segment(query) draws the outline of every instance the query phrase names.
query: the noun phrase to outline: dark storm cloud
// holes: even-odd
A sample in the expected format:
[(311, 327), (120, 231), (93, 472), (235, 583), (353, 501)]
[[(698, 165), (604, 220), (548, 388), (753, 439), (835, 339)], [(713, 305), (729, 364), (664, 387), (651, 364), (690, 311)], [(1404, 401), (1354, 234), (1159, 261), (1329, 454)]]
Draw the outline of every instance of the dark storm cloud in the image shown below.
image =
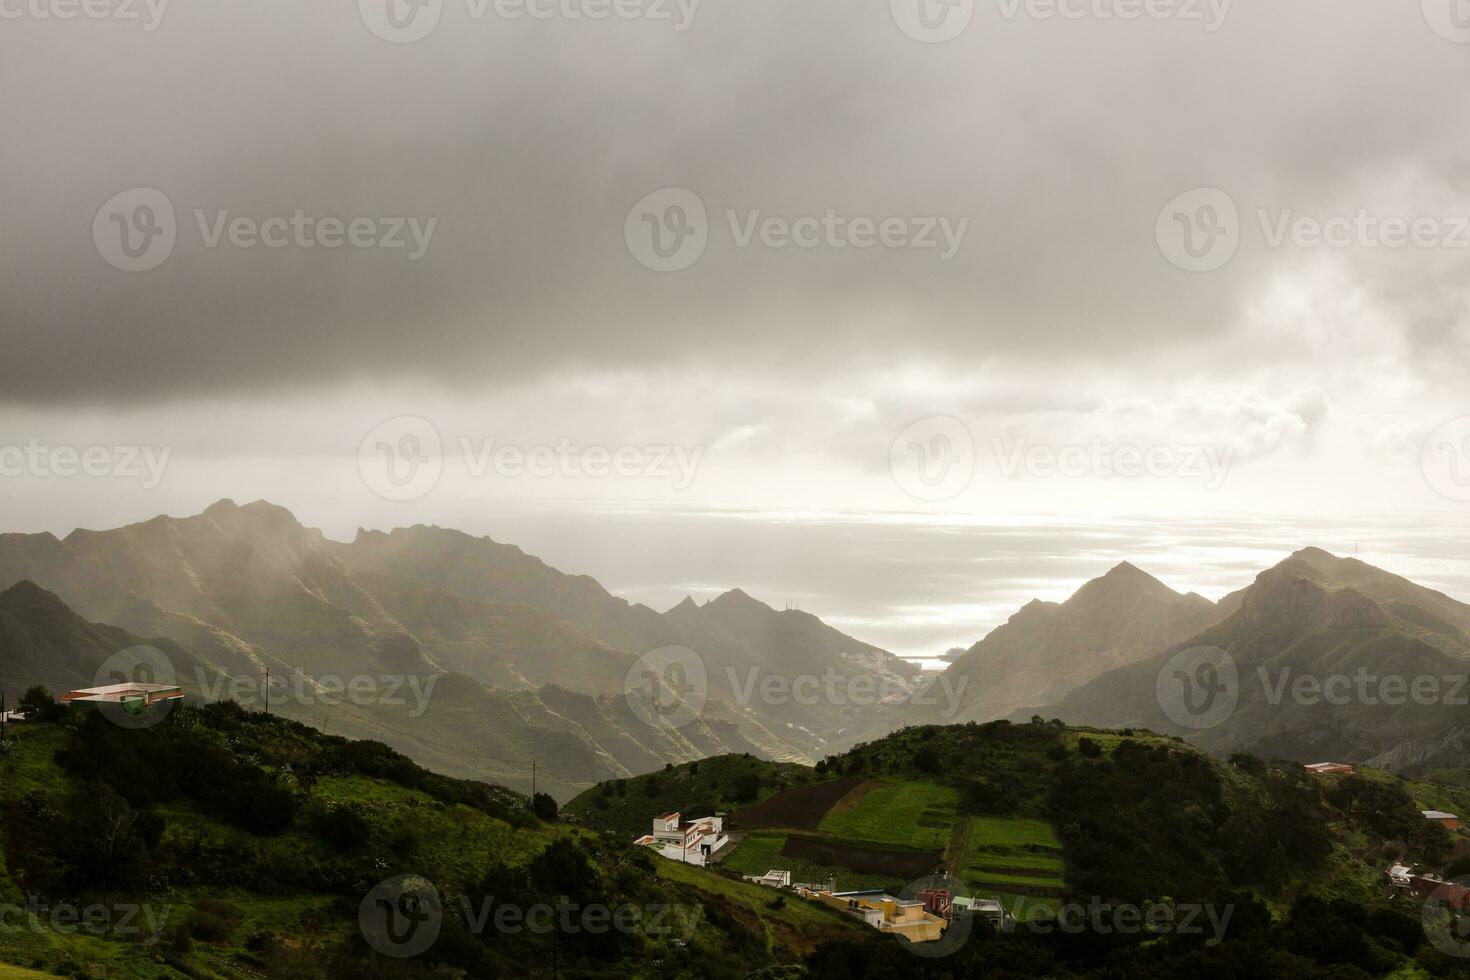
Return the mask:
[[(706, 2), (683, 33), (662, 22), (472, 19), (452, 0), (437, 31), (415, 44), (391, 45), (370, 34), (352, 3), (171, 6), (155, 32), (111, 22), (8, 20), (0, 40), (0, 179), (5, 187), (0, 257), (0, 399), (33, 402), (132, 402), (390, 377), (478, 387), (586, 368), (838, 371), (912, 359), (960, 363), (1002, 357), (1086, 358), (1100, 372), (1164, 349), (1215, 357), (1214, 343), (1274, 273), (1280, 258), (1251, 243), (1254, 207), (1311, 209), (1356, 201), (1385, 174), (1416, 167), (1455, 194), (1465, 191), (1468, 48), (1437, 37), (1413, 3), (1237, 3), (1218, 32), (1186, 22), (1004, 19), (997, 3), (981, 3), (969, 31), (946, 45), (919, 44), (897, 29), (885, 2)], [(766, 215), (969, 219), (961, 251), (948, 263), (929, 250), (736, 247), (725, 210)], [(438, 218), (423, 257), (411, 262), (408, 249), (205, 248), (194, 211), (232, 217)], [(1230, 266), (1205, 276), (1180, 272), (1163, 259), (1154, 238), (1155, 217), (1172, 196), (1196, 186), (1226, 187), (1241, 205), (1248, 240)], [(708, 252), (687, 272), (647, 271), (624, 247), (623, 222), (635, 201), (665, 186), (697, 190), (713, 225)], [(154, 271), (123, 273), (103, 261), (92, 241), (93, 218), (105, 200), (133, 186), (160, 189), (177, 209), (178, 244)], [(1456, 267), (1417, 268), (1428, 289), (1382, 293), (1422, 335), (1456, 334), (1464, 297)]]

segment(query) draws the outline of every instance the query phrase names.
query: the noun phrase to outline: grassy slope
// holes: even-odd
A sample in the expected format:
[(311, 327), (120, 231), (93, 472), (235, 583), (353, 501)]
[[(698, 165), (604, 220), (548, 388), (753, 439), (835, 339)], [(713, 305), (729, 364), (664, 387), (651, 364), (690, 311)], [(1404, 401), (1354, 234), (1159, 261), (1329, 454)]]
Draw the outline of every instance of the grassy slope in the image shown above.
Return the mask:
[[(318, 802), (358, 804), (369, 818), (370, 850), (391, 853), (410, 838), (414, 864), (434, 881), (476, 882), (491, 862), (522, 865), (559, 837), (595, 837), (575, 826), (547, 825), (517, 828), (468, 806), (443, 804), (423, 792), (381, 779), (355, 775), (320, 779), (309, 792)], [(339, 895), (298, 892), (272, 895), (201, 886), (176, 888), (154, 899), (166, 924), (183, 922), (204, 902), (233, 910), (228, 936), (214, 942), (197, 942), (176, 960), (202, 976), (259, 976), (259, 959), (244, 948), (246, 938), (266, 930), (312, 946), (349, 938), (356, 930), (356, 905)], [(745, 928), (765, 935), (774, 960), (788, 963), (819, 940), (850, 934), (858, 925), (797, 902), (770, 909), (771, 892), (692, 869), (671, 868), (659, 861), (658, 875), (669, 878), (669, 898), (687, 908), (699, 907), (700, 933), (716, 944), (722, 937), (707, 922), (712, 915), (734, 916)], [(32, 967), (47, 969), (79, 968), (97, 976), (146, 978), (183, 976), (165, 961), (166, 941), (147, 943), (58, 932), (37, 921), (29, 929), (0, 935), (0, 971)], [(168, 827), (161, 847), (184, 847), (201, 840), (209, 849), (262, 863), (323, 861), (332, 857), (322, 840), (294, 829), (277, 838), (257, 839), (186, 804), (167, 807)], [(68, 740), (61, 725), (32, 725), (12, 730), (16, 747), (0, 768), (0, 806), (6, 806), (34, 791), (64, 793), (69, 778), (52, 757)], [(5, 870), (0, 847), (0, 900), (18, 900), (21, 891)]]

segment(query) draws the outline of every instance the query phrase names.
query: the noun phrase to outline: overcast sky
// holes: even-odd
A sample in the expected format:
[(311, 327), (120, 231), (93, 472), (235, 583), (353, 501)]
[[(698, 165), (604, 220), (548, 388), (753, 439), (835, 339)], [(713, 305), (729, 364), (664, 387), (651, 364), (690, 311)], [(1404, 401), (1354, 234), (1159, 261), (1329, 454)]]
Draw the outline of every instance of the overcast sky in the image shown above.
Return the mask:
[[(1470, 359), (1470, 33), (1451, 19), (1452, 1), (1063, 0), (1064, 17), (1044, 2), (911, 0), (537, 1), (542, 18), (463, 0), (330, 2), (138, 3), (64, 21), (59, 0), (0, 0), (0, 447), (33, 447), (19, 470), (0, 452), (2, 528), (58, 531), (199, 510), (217, 497), (270, 498), (339, 536), (362, 524), (461, 523), (516, 497), (590, 506), (1021, 517), (1337, 514), (1355, 526), (1378, 515), (1457, 521), (1470, 507), (1470, 405), (1464, 380)], [(106, 476), (71, 476), (56, 448), (107, 448)], [(578, 449), (637, 447), (607, 476)], [(131, 475), (117, 446), (148, 447), (160, 466)], [(490, 454), (507, 444), (554, 468), (550, 475)], [(597, 8), (630, 15), (573, 19)]]

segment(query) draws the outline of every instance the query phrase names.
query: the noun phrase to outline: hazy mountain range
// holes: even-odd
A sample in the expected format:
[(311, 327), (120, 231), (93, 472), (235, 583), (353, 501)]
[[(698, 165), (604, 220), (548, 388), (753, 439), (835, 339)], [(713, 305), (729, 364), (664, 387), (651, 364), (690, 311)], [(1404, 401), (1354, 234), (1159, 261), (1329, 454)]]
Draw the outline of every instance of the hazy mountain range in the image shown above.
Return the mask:
[[(91, 683), (102, 660), (119, 649), (147, 643), (165, 650), (191, 694), (260, 704), (259, 685), (269, 670), (279, 686), (272, 709), (339, 734), (379, 739), (435, 769), (528, 789), (534, 762), (540, 787), (565, 798), (593, 783), (719, 753), (746, 752), (777, 760), (809, 761), (905, 725), (1044, 715), (1080, 724), (1145, 727), (1186, 736), (1215, 752), (1247, 748), (1272, 756), (1342, 758), (1404, 769), (1466, 760), (1470, 741), (1452, 704), (1310, 703), (1286, 693), (1302, 674), (1322, 678), (1359, 673), (1454, 678), (1470, 658), (1470, 606), (1365, 564), (1312, 549), (1299, 552), (1219, 602), (1176, 592), (1126, 561), (1061, 603), (1032, 601), (934, 675), (797, 610), (778, 611), (735, 589), (701, 605), (689, 598), (663, 613), (616, 598), (590, 577), (566, 574), (513, 546), (435, 526), (359, 532), (353, 542), (333, 542), (276, 505), (222, 501), (191, 518), (162, 517), (114, 530), (0, 535), (0, 678), (14, 694), (33, 682), (64, 688)], [(1238, 702), (1229, 717), (1203, 730), (1181, 726), (1160, 706), (1159, 675), (1174, 654), (1203, 645), (1227, 651), (1239, 674)], [(707, 672), (708, 698), (691, 722), (676, 729), (649, 726), (624, 696), (629, 673), (643, 653), (670, 647), (696, 650)], [(803, 677), (842, 679), (838, 698), (814, 685), (805, 698), (765, 684)], [(353, 677), (373, 686), (367, 697), (342, 697), (332, 686)]]
[[(590, 578), (563, 574), (515, 547), (431, 526), (361, 533), (350, 543), (333, 542), (272, 504), (219, 502), (193, 518), (162, 517), (114, 530), (0, 536), (0, 588), (32, 582), (76, 611), (73, 623), (51, 610), (38, 620), (29, 587), (12, 596), (16, 618), (0, 662), (7, 684), (91, 682), (91, 669), (65, 672), (52, 663), (51, 648), (101, 622), (121, 629), (116, 644), (166, 637), (180, 649), (180, 681), (206, 695), (223, 678), (299, 677), (312, 696), (283, 699), (278, 710), (342, 733), (380, 739), (442, 770), (529, 787), (532, 761), (538, 762), (543, 787), (569, 794), (587, 784), (713, 753), (749, 751), (778, 759), (809, 759), (852, 710), (827, 704), (735, 697), (776, 671), (868, 673), (901, 686), (919, 670), (900, 658), (842, 634), (803, 612), (774, 610), (736, 590), (700, 606), (689, 600), (664, 614), (615, 598)], [(708, 668), (709, 698), (700, 717), (676, 730), (645, 725), (623, 698), (626, 677), (641, 654), (670, 645), (697, 650)], [(423, 714), (409, 715), (415, 704), (327, 702), (315, 683), (331, 678), (404, 677), (436, 679)]]

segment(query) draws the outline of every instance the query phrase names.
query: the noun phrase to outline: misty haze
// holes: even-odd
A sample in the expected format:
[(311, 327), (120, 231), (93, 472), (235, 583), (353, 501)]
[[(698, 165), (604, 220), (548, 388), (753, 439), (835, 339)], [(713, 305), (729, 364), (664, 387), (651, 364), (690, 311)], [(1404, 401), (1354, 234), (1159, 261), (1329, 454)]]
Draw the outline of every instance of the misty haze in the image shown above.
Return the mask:
[(1470, 142), (1470, 0), (808, 0), (402, 0), (186, 5), (175, 0), (0, 0), (0, 346), (0, 980), (42, 978), (1007, 978), (1470, 978)]

